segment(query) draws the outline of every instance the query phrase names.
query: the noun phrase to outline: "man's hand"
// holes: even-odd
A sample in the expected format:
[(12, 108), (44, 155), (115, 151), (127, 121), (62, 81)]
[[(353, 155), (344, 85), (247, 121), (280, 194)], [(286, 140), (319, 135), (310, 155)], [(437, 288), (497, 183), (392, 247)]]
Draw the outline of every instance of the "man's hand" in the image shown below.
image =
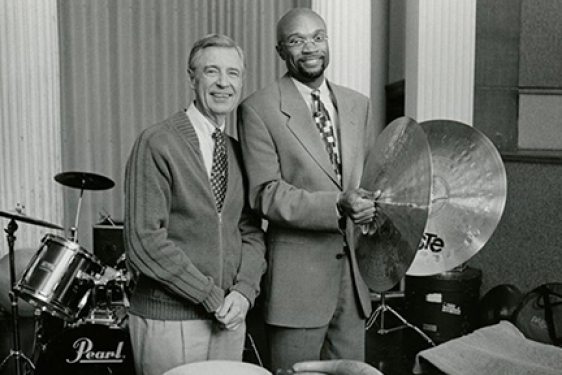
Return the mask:
[(379, 190), (372, 192), (362, 189), (356, 189), (352, 190), (348, 190), (340, 195), (337, 204), (338, 208), (342, 214), (350, 218), (354, 223), (359, 225), (371, 223), (374, 219), (376, 212), (375, 200), (379, 197), (381, 193)]
[(366, 363), (353, 360), (327, 360), (325, 361), (310, 361), (297, 363), (293, 367), (294, 375), (384, 375), (380, 371)]
[(226, 329), (233, 331), (240, 327), (245, 320), (248, 311), (250, 306), (250, 303), (247, 298), (237, 291), (233, 291), (226, 296), (223, 303), (215, 313), (215, 316), (218, 321), (223, 324)]

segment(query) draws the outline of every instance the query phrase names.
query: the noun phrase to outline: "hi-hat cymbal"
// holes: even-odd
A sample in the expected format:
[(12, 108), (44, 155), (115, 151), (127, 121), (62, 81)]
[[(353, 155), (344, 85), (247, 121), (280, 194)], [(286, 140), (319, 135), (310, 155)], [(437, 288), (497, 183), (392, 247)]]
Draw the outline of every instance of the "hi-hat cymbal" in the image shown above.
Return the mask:
[(19, 212), (0, 211), (0, 216), (15, 220), (41, 226), (50, 228), (63, 230), (64, 228), (55, 224), (31, 217)]
[(56, 175), (54, 179), (61, 184), (70, 187), (79, 189), (92, 190), (105, 190), (114, 187), (115, 183), (110, 179), (104, 176), (97, 174), (86, 172), (64, 172)]
[(505, 207), (507, 185), (505, 167), (497, 150), (493, 144), (483, 133), (472, 127), (459, 122), (447, 120), (432, 120), (420, 124), (426, 134), (431, 150), (433, 173), (430, 210), (427, 224), (420, 247), (412, 264), (406, 274), (416, 276), (424, 276), (437, 274), (448, 271), (461, 265), (477, 253), (489, 239), (495, 230)]
[(377, 199), (378, 211), (377, 218), (378, 230), (373, 234), (363, 234), (360, 228), (356, 228), (357, 258), (361, 273), (368, 286), (375, 292), (383, 292), (389, 290), (404, 277), (416, 254), (428, 218), (432, 170), (429, 146), (424, 132), (414, 120), (402, 116), (390, 123), (377, 138), (372, 153), (367, 160), (361, 187), (370, 191), (381, 190), (381, 196)]

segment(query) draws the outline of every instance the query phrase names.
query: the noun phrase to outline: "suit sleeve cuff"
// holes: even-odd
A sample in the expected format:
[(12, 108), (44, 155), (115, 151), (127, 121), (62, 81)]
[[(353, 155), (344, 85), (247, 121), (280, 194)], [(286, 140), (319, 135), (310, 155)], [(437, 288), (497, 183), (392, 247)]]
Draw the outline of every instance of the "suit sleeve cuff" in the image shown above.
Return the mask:
[(341, 232), (345, 232), (346, 228), (346, 218), (340, 207), (339, 202), (339, 201), (342, 194), (341, 192), (337, 194), (336, 203), (336, 210), (338, 221), (338, 226)]

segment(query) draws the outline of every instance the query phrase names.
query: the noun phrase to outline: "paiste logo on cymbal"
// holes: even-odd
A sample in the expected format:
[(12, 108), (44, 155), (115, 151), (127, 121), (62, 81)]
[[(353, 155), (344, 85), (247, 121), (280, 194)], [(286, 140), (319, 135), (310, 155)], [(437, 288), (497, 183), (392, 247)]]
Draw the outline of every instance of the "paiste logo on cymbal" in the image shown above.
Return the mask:
[(432, 252), (437, 253), (442, 251), (445, 245), (444, 239), (433, 233), (429, 233), (425, 232), (423, 236), (417, 251), (424, 250), (429, 250)]

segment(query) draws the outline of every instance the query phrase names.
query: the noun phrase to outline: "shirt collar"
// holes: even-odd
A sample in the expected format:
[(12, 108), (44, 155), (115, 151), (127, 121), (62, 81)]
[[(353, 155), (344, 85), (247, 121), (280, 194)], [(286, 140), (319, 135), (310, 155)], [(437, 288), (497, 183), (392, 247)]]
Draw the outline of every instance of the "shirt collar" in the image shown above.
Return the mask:
[[(311, 97), (311, 94), (314, 89), (313, 89), (294, 78), (290, 77), (291, 79), (294, 83), (296, 87), (301, 94), (302, 96), (307, 98)], [(326, 79), (324, 79), (318, 89), (320, 91), (321, 97), (328, 97), (331, 95), (330, 94)]]
[[(193, 101), (186, 111), (186, 113), (195, 128), (199, 130), (205, 134), (211, 135), (215, 130), (217, 126), (201, 113)], [(224, 123), (217, 127), (224, 132), (225, 128), (225, 123)]]

